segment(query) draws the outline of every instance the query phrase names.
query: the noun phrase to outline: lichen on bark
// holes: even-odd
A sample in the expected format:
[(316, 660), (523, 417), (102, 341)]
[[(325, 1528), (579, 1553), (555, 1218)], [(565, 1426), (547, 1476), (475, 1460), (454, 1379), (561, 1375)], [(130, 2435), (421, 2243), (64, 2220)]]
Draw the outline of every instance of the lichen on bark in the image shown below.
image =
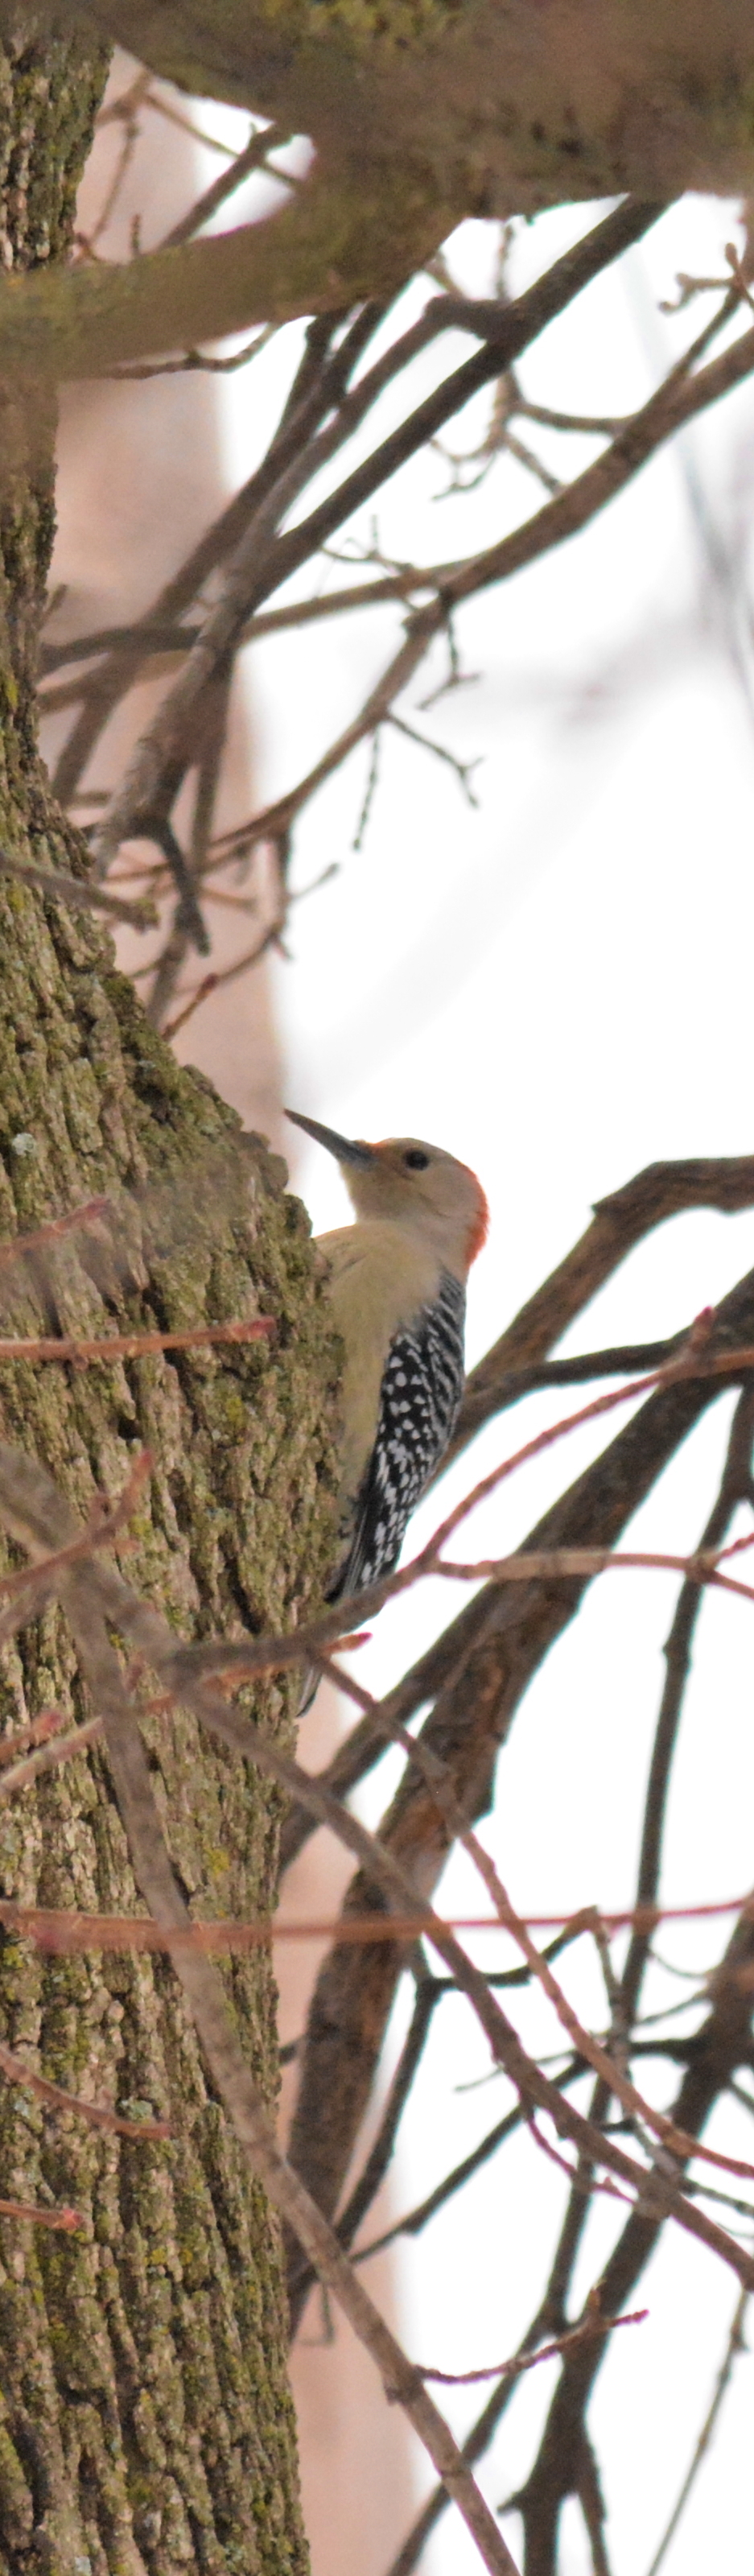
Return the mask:
[[(124, 1569), (187, 1635), (293, 1623), (322, 1578), (333, 1543), (335, 1482), (328, 1421), (338, 1359), (303, 1210), (284, 1192), (284, 1168), (193, 1072), (180, 1069), (146, 1022), (95, 921), (8, 877), (0, 878), (0, 1239), (106, 1193), (106, 1213), (32, 1257), (0, 1265), (0, 1330), (110, 1332), (272, 1314), (273, 1341), (77, 1367), (15, 1363), (0, 1370), (2, 1435), (44, 1462), (83, 1515), (99, 1488), (116, 1493), (145, 1445), (153, 1465), (130, 1530)], [(70, 2236), (0, 2219), (0, 2576), (20, 2576), (30, 2563), (53, 2576), (170, 2576), (179, 2568), (235, 2576), (302, 2576), (307, 2556), (300, 2518), (277, 2227), (214, 2100), (169, 1962), (146, 1956), (45, 1957), (7, 1934), (0, 1945), (0, 2029), (23, 2057), (75, 2093), (171, 2121), (169, 2143), (135, 2143), (50, 2113), (24, 2088), (5, 2083), (0, 2100), (0, 2194), (44, 2205), (73, 2203), (85, 2223)], [(34, 743), (33, 650), (52, 527), (50, 417), (35, 395), (33, 423), (19, 392), (4, 409), (0, 536), (0, 847), (82, 871), (86, 855), (52, 800)], [(105, 66), (73, 40), (35, 38), (27, 14), (0, 44), (0, 238), (14, 263), (57, 255), (67, 236), (78, 173)], [(155, 1784), (175, 1864), (195, 1916), (265, 1911), (274, 1902), (278, 1795), (179, 1713), (145, 1720)], [(34, 1791), (0, 1806), (0, 1888), (23, 1902), (131, 1913), (139, 1904), (104, 1759), (95, 1751), (43, 1776)], [(0, 1654), (0, 1734), (6, 1738), (49, 1704), (77, 1717), (88, 1707), (65, 1618), (53, 1604)], [(226, 1970), (243, 2045), (270, 2102), (278, 2082), (271, 1958), (258, 1953)], [(296, 1685), (271, 1682), (255, 1695), (254, 1715), (289, 1736)], [(0, 1539), (0, 1572), (18, 1555)]]

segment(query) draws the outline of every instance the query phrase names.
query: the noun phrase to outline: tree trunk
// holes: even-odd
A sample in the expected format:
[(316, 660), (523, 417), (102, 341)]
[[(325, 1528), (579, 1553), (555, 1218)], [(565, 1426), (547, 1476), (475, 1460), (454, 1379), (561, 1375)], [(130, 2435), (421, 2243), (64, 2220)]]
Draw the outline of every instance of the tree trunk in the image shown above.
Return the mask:
[[(301, 1209), (283, 1193), (284, 1169), (193, 1072), (180, 1069), (146, 1023), (92, 916), (0, 874), (0, 1238), (107, 1193), (105, 1214), (0, 1271), (0, 1331), (165, 1330), (264, 1311), (277, 1322), (272, 1342), (92, 1366), (4, 1363), (0, 1380), (1, 1435), (43, 1460), (83, 1516), (98, 1489), (119, 1490), (144, 1445), (152, 1454), (151, 1482), (132, 1525), (125, 1571), (190, 1635), (294, 1621), (332, 1548), (334, 1478), (326, 1420), (336, 1358)], [(0, 2104), (0, 2192), (38, 2204), (72, 2203), (86, 2223), (71, 2236), (5, 2218), (0, 2221), (0, 2572), (20, 2576), (30, 2563), (53, 2576), (172, 2576), (183, 2567), (216, 2576), (278, 2576), (307, 2566), (300, 2520), (277, 2224), (248, 2175), (211, 2091), (170, 1965), (145, 1955), (42, 1958), (31, 1945), (5, 1936), (0, 1951), (0, 2025), (22, 2058), (77, 2094), (171, 2122), (168, 2144), (133, 2143), (49, 2112), (24, 2088), (7, 2083)], [(0, 504), (0, 852), (84, 873), (82, 848), (54, 803), (35, 749), (33, 655), (52, 530), (51, 423), (37, 390), (26, 414), (21, 393), (3, 401)], [(28, 12), (0, 45), (2, 256), (6, 266), (28, 267), (63, 250), (106, 62), (76, 40), (35, 37)], [(195, 1914), (254, 1914), (274, 1901), (277, 1794), (183, 1719), (155, 1713), (144, 1727), (175, 1863)], [(138, 1902), (105, 1764), (96, 1751), (56, 1769), (0, 1809), (0, 1887), (22, 1902), (132, 1913)], [(0, 1654), (0, 1728), (6, 1738), (46, 1706), (78, 1718), (87, 1706), (66, 1621), (53, 1605)], [(271, 2101), (276, 2091), (275, 1993), (269, 1957), (259, 1954), (227, 1971), (243, 2043)], [(256, 1715), (287, 1734), (297, 1689), (271, 1685), (257, 1696)], [(18, 1555), (0, 1539), (0, 1572)]]

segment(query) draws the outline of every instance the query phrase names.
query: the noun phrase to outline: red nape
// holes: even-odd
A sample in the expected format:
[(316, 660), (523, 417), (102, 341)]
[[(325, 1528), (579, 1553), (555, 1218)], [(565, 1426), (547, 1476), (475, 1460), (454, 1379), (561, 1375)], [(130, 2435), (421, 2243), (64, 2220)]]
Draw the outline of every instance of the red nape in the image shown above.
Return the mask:
[[(488, 1203), (480, 1183), (476, 1181), (478, 1196), (478, 1205), (477, 1214), (469, 1230), (466, 1246), (467, 1265), (470, 1267), (483, 1247), (487, 1239), (490, 1221), (490, 1213)], [(471, 1178), (476, 1180), (476, 1175), (470, 1173)], [(463, 1167), (470, 1171), (470, 1166)]]

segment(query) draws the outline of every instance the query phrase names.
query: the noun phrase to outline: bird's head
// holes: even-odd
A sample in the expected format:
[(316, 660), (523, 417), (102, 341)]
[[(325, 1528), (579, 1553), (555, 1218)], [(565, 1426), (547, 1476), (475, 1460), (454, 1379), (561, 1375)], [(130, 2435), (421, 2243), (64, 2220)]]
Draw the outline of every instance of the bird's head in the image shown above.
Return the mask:
[(416, 1231), (430, 1241), (445, 1265), (463, 1277), (486, 1240), (489, 1218), (486, 1197), (473, 1171), (444, 1150), (416, 1137), (393, 1138), (374, 1143), (349, 1139), (301, 1113), (286, 1112), (287, 1117), (338, 1159), (358, 1218), (390, 1222)]

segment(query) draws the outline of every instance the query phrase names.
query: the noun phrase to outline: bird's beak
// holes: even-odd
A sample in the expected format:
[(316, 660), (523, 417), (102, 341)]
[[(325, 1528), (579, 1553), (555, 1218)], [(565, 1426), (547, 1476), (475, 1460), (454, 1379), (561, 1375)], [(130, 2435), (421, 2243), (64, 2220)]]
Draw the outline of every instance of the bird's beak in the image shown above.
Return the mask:
[(331, 1153), (342, 1164), (363, 1167), (371, 1164), (375, 1159), (375, 1148), (364, 1141), (347, 1139), (328, 1127), (305, 1115), (285, 1110), (286, 1117)]

